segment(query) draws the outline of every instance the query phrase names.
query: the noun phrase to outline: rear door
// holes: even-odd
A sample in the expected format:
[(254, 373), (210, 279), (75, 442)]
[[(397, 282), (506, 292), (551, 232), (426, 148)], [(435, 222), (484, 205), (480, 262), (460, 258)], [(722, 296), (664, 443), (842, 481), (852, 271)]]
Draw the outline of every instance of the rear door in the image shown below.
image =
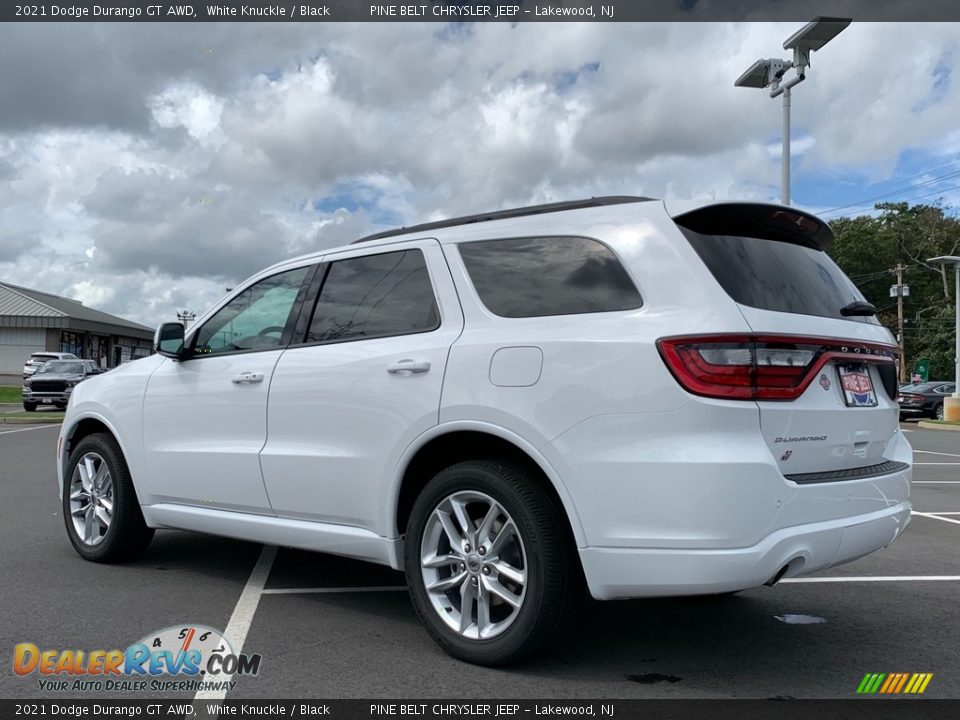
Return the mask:
[(457, 296), (439, 244), (432, 239), (373, 247), (361, 245), (326, 258), (315, 283), (316, 302), (306, 304), (299, 325), (299, 344), (285, 351), (276, 366), (270, 391), (268, 414), (268, 439), (260, 457), (266, 486), (273, 509), (278, 516), (360, 527), (385, 535), (387, 494), (401, 455), (417, 437), (438, 423), (441, 391), (450, 346), (462, 330), (463, 320)]
[[(785, 475), (799, 475), (867, 467), (885, 462), (884, 452), (897, 430), (899, 411), (894, 362), (896, 347), (892, 334), (871, 315), (866, 313), (863, 296), (826, 253), (833, 236), (827, 225), (813, 216), (777, 206), (751, 205), (725, 205), (708, 207), (674, 218), (720, 285), (736, 303), (754, 333), (770, 337), (769, 348), (795, 348), (797, 352), (788, 362), (810, 362), (816, 373), (805, 392), (789, 401), (758, 400), (763, 436)], [(785, 358), (788, 354), (772, 352), (770, 358)]]

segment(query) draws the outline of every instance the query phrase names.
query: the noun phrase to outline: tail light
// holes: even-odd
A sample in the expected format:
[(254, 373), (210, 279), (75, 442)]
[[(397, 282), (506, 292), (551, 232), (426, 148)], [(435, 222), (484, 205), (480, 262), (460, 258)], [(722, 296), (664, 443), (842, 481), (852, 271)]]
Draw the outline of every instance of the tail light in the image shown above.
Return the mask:
[(921, 395), (911, 394), (907, 393), (902, 395), (897, 399), (900, 400), (910, 402), (925, 402), (925, 397)]
[[(793, 400), (803, 393), (826, 363), (831, 361), (879, 364), (882, 368), (893, 367), (895, 347), (886, 345), (813, 337), (750, 335), (711, 335), (662, 338), (656, 343), (666, 365), (682, 387), (694, 394), (706, 397), (745, 400)], [(887, 388), (887, 376), (894, 377), (888, 372), (881, 372), (887, 394), (892, 398), (896, 396), (896, 385)]]

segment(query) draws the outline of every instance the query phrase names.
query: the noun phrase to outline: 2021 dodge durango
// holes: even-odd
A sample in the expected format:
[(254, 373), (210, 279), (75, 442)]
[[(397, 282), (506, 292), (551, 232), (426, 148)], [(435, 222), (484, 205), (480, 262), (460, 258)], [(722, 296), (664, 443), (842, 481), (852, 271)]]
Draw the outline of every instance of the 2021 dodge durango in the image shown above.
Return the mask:
[(729, 593), (832, 567), (888, 546), (910, 520), (911, 450), (899, 427), (893, 340), (858, 291), (825, 252), (833, 236), (821, 219), (785, 206), (723, 203), (673, 216), (662, 202), (619, 196), (527, 208), (392, 231), (272, 266), (248, 279), (189, 328), (170, 322), (157, 329), (156, 354), (76, 386), (59, 436), (58, 469), (67, 533), (80, 556), (99, 563), (127, 559), (144, 549), (156, 528), (180, 528), (364, 559), (405, 571), (413, 606), (434, 641), (456, 657), (490, 666), (518, 661), (560, 635), (583, 586), (597, 599)]

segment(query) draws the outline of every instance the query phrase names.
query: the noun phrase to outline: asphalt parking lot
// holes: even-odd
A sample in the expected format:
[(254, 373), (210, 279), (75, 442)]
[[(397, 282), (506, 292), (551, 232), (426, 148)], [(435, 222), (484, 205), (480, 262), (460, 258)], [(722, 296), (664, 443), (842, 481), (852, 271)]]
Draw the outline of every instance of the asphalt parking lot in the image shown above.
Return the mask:
[(226, 630), (236, 650), (263, 655), (259, 676), (242, 678), (227, 698), (810, 698), (850, 698), (866, 672), (934, 672), (924, 697), (960, 698), (958, 599), (960, 595), (960, 433), (926, 430), (903, 424), (915, 449), (914, 520), (904, 535), (887, 550), (819, 575), (722, 598), (662, 599), (587, 604), (563, 644), (545, 658), (507, 671), (477, 668), (452, 660), (435, 647), (416, 621), (398, 572), (354, 561), (177, 531), (159, 531), (145, 556), (133, 564), (104, 567), (80, 561), (67, 541), (60, 514), (53, 463), (57, 426), (0, 426), (0, 541), (0, 625), (4, 638), (0, 698), (58, 697), (39, 689), (36, 677), (15, 676), (10, 660), (14, 643), (31, 642), (43, 648), (121, 649), (156, 629), (182, 624), (202, 624)]

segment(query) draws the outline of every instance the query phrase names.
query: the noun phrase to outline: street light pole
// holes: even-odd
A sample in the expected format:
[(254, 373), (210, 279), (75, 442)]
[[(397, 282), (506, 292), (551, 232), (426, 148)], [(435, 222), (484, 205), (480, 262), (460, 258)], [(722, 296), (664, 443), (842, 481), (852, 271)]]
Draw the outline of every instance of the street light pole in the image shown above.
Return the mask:
[(790, 115), (791, 111), (791, 87), (786, 87), (783, 93), (782, 126), (782, 153), (781, 176), (781, 204), (786, 205), (790, 205), (790, 177), (791, 143)]
[[(782, 205), (790, 205), (790, 178), (791, 144), (790, 138), (791, 88), (805, 79), (806, 70), (810, 65), (810, 54), (821, 48), (850, 24), (850, 18), (817, 17), (783, 43), (784, 49), (793, 51), (793, 60), (761, 59), (752, 64), (734, 83), (736, 87), (769, 88), (771, 99), (783, 94), (782, 107), (782, 147), (780, 196)], [(796, 71), (796, 76), (784, 82), (784, 75), (790, 68)]]
[(955, 356), (954, 360), (955, 368), (955, 390), (951, 397), (944, 399), (944, 420), (960, 421), (960, 256), (940, 256), (928, 259), (929, 263), (941, 264), (945, 265), (952, 264), (955, 269)]

